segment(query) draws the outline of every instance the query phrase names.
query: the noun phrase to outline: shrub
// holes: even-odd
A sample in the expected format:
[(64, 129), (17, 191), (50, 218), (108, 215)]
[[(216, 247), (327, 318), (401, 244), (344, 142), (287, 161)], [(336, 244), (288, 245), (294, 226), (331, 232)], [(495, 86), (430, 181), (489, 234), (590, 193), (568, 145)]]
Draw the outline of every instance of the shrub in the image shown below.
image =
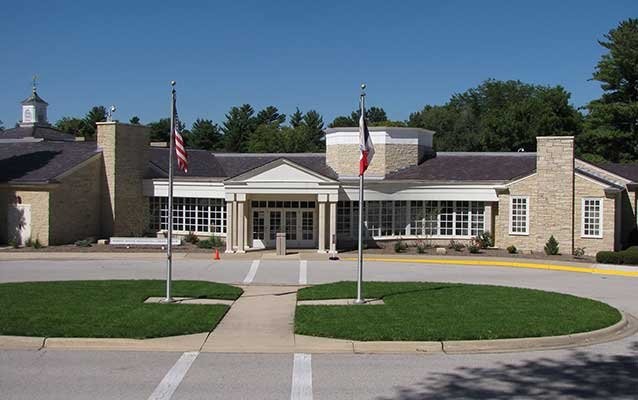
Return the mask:
[(91, 247), (91, 241), (88, 239), (83, 239), (75, 242), (75, 245), (81, 247)]
[(485, 231), (480, 234), (476, 237), (476, 240), (478, 245), (481, 249), (485, 249), (493, 246), (493, 242), (491, 234), (489, 231)]
[(574, 257), (579, 258), (584, 256), (585, 254), (585, 247), (575, 247), (573, 253)]
[(454, 240), (450, 240), (449, 247), (450, 249), (454, 249), (456, 251), (461, 251), (465, 246), (460, 242)]
[(552, 234), (546, 243), (544, 250), (547, 255), (555, 255), (559, 254), (559, 244), (557, 240), (555, 239), (553, 235)]
[(39, 249), (44, 247), (39, 240), (39, 238), (36, 238), (32, 245), (34, 249)]
[(31, 237), (29, 237), (25, 242), (25, 244), (24, 242), (25, 247), (33, 247), (34, 243)]
[(8, 243), (12, 248), (19, 248), (19, 244), (17, 240), (14, 238), (13, 238), (9, 240)]
[(407, 244), (400, 240), (398, 240), (394, 245), (394, 251), (397, 253), (401, 253), (407, 250), (408, 247)]
[(199, 243), (199, 239), (197, 235), (196, 235), (192, 232), (188, 232), (188, 233), (184, 238), (183, 240), (188, 243), (195, 244)]
[(507, 249), (508, 253), (512, 254), (516, 254), (518, 250), (517, 250), (516, 246), (512, 245), (508, 246)]
[(204, 240), (199, 240), (196, 245), (200, 248), (210, 249), (215, 248), (222, 247), (224, 243), (223, 240), (218, 237), (214, 236)]
[(480, 251), (481, 248), (477, 241), (472, 241), (467, 247), (470, 253), (476, 254), (481, 252)]
[(638, 265), (638, 251), (630, 248), (622, 251), (617, 252), (609, 251), (601, 251), (596, 254), (596, 260), (598, 263), (613, 264), (617, 264)]
[(424, 254), (426, 252), (426, 248), (424, 244), (419, 243), (416, 245), (416, 249), (417, 253), (422, 254)]

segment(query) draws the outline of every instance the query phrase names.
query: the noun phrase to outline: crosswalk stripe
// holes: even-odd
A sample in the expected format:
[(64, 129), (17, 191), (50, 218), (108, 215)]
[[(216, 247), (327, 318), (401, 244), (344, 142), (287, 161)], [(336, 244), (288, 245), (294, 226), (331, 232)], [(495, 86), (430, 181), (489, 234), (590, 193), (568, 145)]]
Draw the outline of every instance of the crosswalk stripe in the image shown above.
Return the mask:
[(258, 268), (259, 268), (260, 260), (254, 260), (251, 265), (250, 269), (244, 279), (243, 283), (247, 284), (252, 283), (256, 275)]
[(184, 352), (182, 355), (168, 372), (147, 400), (168, 400), (171, 398), (191, 366), (199, 354), (199, 352)]
[(312, 385), (312, 377), (311, 354), (299, 353), (295, 353), (294, 356), (292, 377), (291, 400), (313, 400)]
[(307, 260), (302, 260), (300, 261), (299, 270), (299, 284), (303, 285), (307, 284)]

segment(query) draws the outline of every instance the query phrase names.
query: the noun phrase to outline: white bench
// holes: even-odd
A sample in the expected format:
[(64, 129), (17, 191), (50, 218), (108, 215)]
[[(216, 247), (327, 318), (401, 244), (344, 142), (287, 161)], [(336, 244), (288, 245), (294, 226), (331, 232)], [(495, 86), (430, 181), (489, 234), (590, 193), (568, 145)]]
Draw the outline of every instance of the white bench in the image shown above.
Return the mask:
[[(145, 246), (166, 246), (168, 242), (167, 238), (138, 237), (111, 237), (109, 240), (109, 244), (111, 245), (132, 246), (130, 245)], [(172, 241), (172, 245), (181, 245), (181, 239), (173, 237)]]

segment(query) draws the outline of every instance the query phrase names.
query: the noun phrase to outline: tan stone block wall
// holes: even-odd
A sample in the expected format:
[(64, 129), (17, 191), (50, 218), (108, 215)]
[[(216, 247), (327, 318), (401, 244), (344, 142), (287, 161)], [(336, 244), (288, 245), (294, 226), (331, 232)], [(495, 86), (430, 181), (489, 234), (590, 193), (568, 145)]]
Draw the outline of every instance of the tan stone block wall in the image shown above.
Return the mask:
[(51, 191), (50, 231), (50, 244), (66, 244), (90, 237), (97, 238), (100, 232), (100, 212), (101, 190), (100, 178), (102, 171), (102, 158), (99, 154), (80, 168), (62, 179), (60, 185)]
[[(606, 197), (602, 186), (580, 176), (576, 176), (575, 183), (575, 197), (574, 202), (575, 226), (574, 233), (575, 247), (584, 247), (587, 255), (595, 255), (598, 251), (607, 250), (614, 250), (615, 236), (615, 219), (616, 197)], [(603, 238), (588, 238), (582, 237), (582, 199), (587, 197), (601, 198), (603, 201)]]
[(0, 243), (7, 243), (9, 239), (7, 229), (7, 212), (10, 205), (8, 199), (17, 197), (21, 197), (21, 204), (27, 204), (31, 206), (31, 237), (34, 241), (37, 238), (45, 246), (49, 245), (49, 194), (48, 189), (36, 190), (27, 190), (25, 189), (17, 190), (9, 188), (0, 191), (0, 225)]
[[(374, 157), (366, 173), (366, 176), (384, 176), (389, 173), (412, 166), (417, 165), (420, 159), (426, 152), (416, 144), (376, 144)], [(337, 144), (327, 146), (326, 153), (326, 162), (331, 167), (341, 176), (358, 176), (359, 170), (359, 146), (355, 144)]]
[(121, 236), (140, 235), (144, 233), (148, 226), (148, 199), (143, 195), (142, 186), (144, 174), (148, 166), (149, 152), (149, 128), (144, 126), (115, 123), (98, 124), (98, 146), (103, 150), (104, 164), (104, 169), (102, 189), (102, 236)]
[[(538, 233), (544, 228), (539, 223), (540, 221), (536, 218), (538, 201), (536, 188), (538, 183), (538, 176), (534, 174), (509, 186), (509, 193), (500, 193), (498, 196), (498, 202), (492, 211), (494, 220), (494, 238), (496, 247), (505, 248), (511, 245), (515, 246), (520, 250), (529, 250), (542, 251), (546, 239), (539, 248), (538, 236), (543, 236)], [(510, 200), (512, 196), (527, 196), (529, 203), (529, 211), (530, 213), (528, 235), (512, 235), (509, 233), (510, 213)]]

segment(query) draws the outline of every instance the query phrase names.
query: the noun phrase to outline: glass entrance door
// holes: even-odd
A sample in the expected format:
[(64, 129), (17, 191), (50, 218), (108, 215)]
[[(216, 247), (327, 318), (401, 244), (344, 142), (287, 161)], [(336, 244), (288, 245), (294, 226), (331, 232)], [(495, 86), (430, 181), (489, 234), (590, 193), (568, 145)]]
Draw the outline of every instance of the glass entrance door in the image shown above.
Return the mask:
[(288, 248), (315, 248), (317, 236), (315, 230), (317, 225), (314, 220), (316, 216), (314, 201), (252, 201), (251, 219), (252, 225), (252, 248), (274, 248), (276, 244), (276, 235), (280, 232), (286, 232), (286, 243)]

